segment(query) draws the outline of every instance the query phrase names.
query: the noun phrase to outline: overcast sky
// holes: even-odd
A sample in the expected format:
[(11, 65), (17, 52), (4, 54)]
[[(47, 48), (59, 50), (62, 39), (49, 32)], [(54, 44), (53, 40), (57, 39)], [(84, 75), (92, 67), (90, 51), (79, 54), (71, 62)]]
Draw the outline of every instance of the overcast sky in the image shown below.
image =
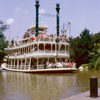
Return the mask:
[[(85, 27), (89, 29), (91, 33), (96, 33), (100, 31), (100, 0), (39, 0), (40, 2), (40, 13), (46, 14), (47, 13), (54, 15), (56, 15), (56, 9), (55, 11), (56, 5), (56, 3), (60, 3), (60, 27), (64, 26), (63, 25), (63, 23), (67, 24), (70, 20), (71, 24), (71, 36), (75, 37), (79, 35)], [(0, 20), (2, 20), (5, 24), (9, 24), (10, 26), (10, 27), (6, 33), (5, 34), (5, 35), (7, 38), (8, 39), (16, 38), (18, 36), (20, 40), (22, 38), (26, 30), (31, 26), (35, 24), (35, 0), (0, 0)], [(56, 31), (56, 17), (39, 16), (39, 23), (43, 23), (49, 27), (48, 32), (50, 34), (55, 33)]]

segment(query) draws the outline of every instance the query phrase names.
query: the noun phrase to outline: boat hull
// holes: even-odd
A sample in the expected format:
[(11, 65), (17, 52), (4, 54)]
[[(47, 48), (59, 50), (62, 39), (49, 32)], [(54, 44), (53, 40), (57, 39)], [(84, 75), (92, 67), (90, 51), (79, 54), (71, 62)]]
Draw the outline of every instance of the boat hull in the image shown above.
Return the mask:
[(56, 68), (42, 69), (36, 69), (28, 70), (30, 69), (25, 70), (13, 69), (7, 68), (6, 66), (3, 66), (1, 67), (5, 70), (18, 72), (31, 73), (71, 73), (79, 71), (75, 68)]

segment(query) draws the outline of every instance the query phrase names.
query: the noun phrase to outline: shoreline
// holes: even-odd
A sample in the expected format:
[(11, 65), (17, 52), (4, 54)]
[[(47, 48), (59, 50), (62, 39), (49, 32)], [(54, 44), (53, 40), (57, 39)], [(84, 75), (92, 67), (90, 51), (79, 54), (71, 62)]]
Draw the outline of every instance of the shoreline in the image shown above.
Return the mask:
[(63, 99), (60, 100), (100, 100), (100, 92), (100, 88), (98, 88), (98, 95), (99, 97), (96, 98), (90, 97), (90, 91), (88, 91), (83, 93), (77, 94), (67, 98)]

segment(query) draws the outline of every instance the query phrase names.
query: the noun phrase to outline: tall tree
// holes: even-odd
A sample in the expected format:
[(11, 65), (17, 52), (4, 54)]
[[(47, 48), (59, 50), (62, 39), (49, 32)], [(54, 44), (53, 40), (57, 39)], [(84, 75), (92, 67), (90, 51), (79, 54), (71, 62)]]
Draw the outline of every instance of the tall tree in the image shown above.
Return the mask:
[(88, 29), (84, 29), (80, 35), (81, 36), (79, 36), (75, 38), (71, 38), (69, 39), (70, 47), (70, 53), (71, 59), (75, 61), (77, 64), (77, 66), (80, 66), (81, 64), (85, 64), (89, 62), (90, 58), (90, 56), (88, 56), (90, 51), (93, 49), (93, 40), (92, 36), (89, 31)]
[(0, 23), (0, 66), (3, 61), (4, 55), (5, 57), (4, 49), (7, 45), (7, 42), (5, 37), (3, 33), (4, 33), (4, 30), (5, 32), (8, 27), (6, 24), (5, 26), (1, 20)]
[(90, 69), (95, 68), (96, 69), (100, 69), (100, 32), (93, 35), (93, 42), (94, 46), (93, 50), (89, 53), (90, 58), (90, 62), (89, 62), (88, 66)]

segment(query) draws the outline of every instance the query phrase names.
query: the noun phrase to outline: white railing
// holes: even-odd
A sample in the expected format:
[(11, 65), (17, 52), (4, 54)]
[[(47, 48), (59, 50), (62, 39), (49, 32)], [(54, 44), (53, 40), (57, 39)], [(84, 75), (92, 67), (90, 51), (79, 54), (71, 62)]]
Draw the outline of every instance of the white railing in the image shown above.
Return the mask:
[(41, 54), (42, 53), (43, 54), (47, 54), (47, 53), (51, 54), (51, 53), (64, 54), (69, 54), (69, 52), (68, 51), (64, 52), (66, 51), (61, 51), (49, 50), (44, 50), (46, 51), (42, 50), (36, 50), (38, 51), (33, 51), (26, 53), (22, 54), (20, 53), (18, 54), (14, 53), (8, 56), (16, 56), (20, 55), (33, 54), (33, 53), (36, 54), (36, 53)]
[(7, 68), (15, 69), (22, 70), (26, 70), (27, 68), (27, 70), (31, 67), (28, 65), (7, 65)]
[[(45, 42), (56, 42), (56, 39), (54, 38), (44, 38), (46, 39), (40, 38), (41, 39), (36, 38), (35, 40), (29, 40), (26, 42), (17, 44), (12, 46), (7, 46), (9, 47), (5, 49), (11, 48), (10, 49), (17, 47), (28, 45), (30, 45), (32, 43)], [(62, 39), (58, 39), (61, 41), (59, 42), (67, 43), (67, 40)]]
[(36, 51), (28, 53), (18, 55), (14, 56), (15, 55), (11, 55), (8, 57), (12, 59), (19, 58), (25, 58), (29, 57), (27, 58), (32, 57), (36, 58), (39, 57), (52, 57), (56, 56), (61, 57), (69, 57), (69, 52), (68, 51), (66, 52), (59, 52), (51, 51), (53, 52), (49, 51), (45, 51), (45, 52), (41, 50), (42, 51)]
[(36, 70), (37, 68), (37, 70), (40, 69), (59, 69), (57, 68), (61, 69), (66, 68), (66, 69), (68, 68), (72, 68), (72, 69), (77, 67), (75, 66), (76, 67), (71, 66), (73, 67), (66, 67), (64, 64), (62, 67), (58, 66), (60, 67), (54, 66), (48, 67), (44, 67), (44, 65), (38, 65), (38, 69), (37, 66), (36, 68), (31, 66), (31, 67), (26, 65), (26, 66), (17, 65), (19, 66), (16, 65), (14, 66), (15, 65), (10, 66), (12, 65), (7, 65), (7, 68), (11, 69), (20, 70)]

